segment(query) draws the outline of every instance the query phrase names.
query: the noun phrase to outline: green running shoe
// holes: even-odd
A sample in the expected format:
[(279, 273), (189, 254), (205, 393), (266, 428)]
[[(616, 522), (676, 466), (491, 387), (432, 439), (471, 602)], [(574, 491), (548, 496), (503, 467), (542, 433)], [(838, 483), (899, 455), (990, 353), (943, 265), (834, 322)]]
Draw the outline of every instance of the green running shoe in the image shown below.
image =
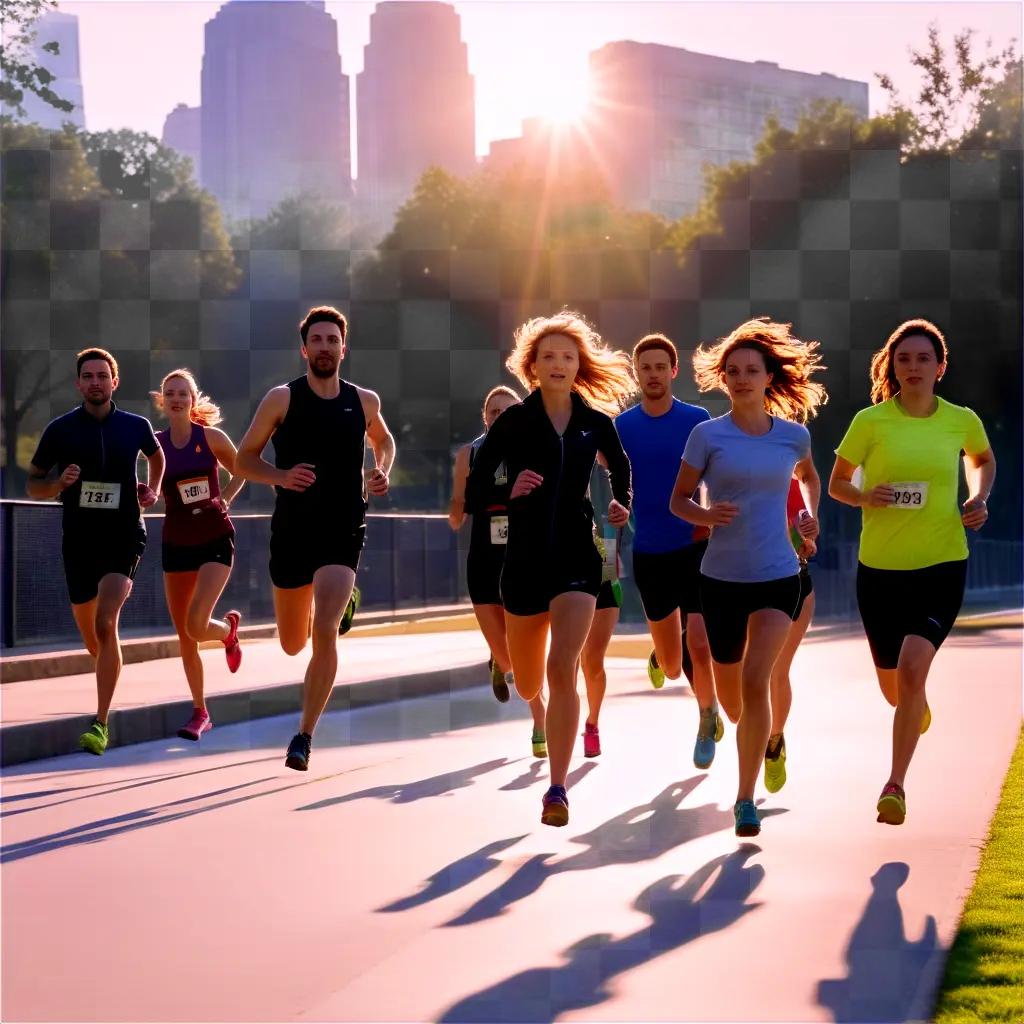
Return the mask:
[(784, 736), (780, 734), (779, 738), (773, 750), (772, 744), (770, 739), (766, 752), (764, 763), (764, 784), (769, 793), (776, 793), (782, 789), (787, 779), (786, 770), (786, 749)]
[(350, 599), (340, 623), (338, 635), (343, 637), (352, 627), (354, 616), (361, 603), (361, 593), (358, 587), (354, 586)]
[(489, 661), (492, 691), (497, 701), (501, 703), (507, 703), (510, 698), (510, 693), (508, 684), (506, 680), (506, 676), (495, 662), (492, 656)]
[(655, 651), (652, 650), (647, 663), (647, 671), (648, 677), (652, 685), (656, 689), (661, 689), (664, 685), (666, 677), (664, 672), (658, 663)]
[(108, 726), (95, 719), (89, 729), (79, 737), (79, 744), (82, 749), (94, 755), (99, 756), (103, 754), (107, 748), (109, 741), (109, 735)]
[(546, 744), (546, 738), (544, 732), (540, 730), (534, 729), (531, 737), (532, 751), (534, 758), (546, 758), (548, 755)]
[(888, 783), (884, 788), (876, 806), (878, 822), (893, 825), (900, 825), (904, 823), (906, 816), (906, 801), (904, 789), (895, 783)]

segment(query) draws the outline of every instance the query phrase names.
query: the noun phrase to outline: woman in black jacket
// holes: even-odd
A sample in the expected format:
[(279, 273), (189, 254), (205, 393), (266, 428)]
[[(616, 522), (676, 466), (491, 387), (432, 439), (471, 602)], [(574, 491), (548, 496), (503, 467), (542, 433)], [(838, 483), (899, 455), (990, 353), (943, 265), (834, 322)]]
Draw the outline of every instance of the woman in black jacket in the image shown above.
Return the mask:
[[(485, 502), (487, 489), (497, 467), (504, 461), (512, 487), (509, 505), (508, 542), (500, 586), (516, 688), (527, 702), (539, 695), (546, 675), (549, 686), (546, 732), (551, 766), (551, 785), (543, 799), (542, 823), (553, 825), (568, 824), (568, 803), (565, 784), (579, 721), (579, 699), (576, 688), (577, 664), (591, 625), (602, 577), (602, 561), (594, 542), (594, 514), (587, 493), (598, 451), (608, 466), (613, 497), (608, 508), (608, 523), (618, 528), (628, 520), (631, 495), (629, 464), (611, 418), (635, 390), (628, 354), (610, 350), (581, 315), (564, 311), (555, 317), (531, 319), (516, 331), (514, 349), (505, 366), (531, 391), (522, 403), (507, 410), (492, 426), (477, 454), (466, 486), (466, 511), (472, 513)], [(545, 663), (549, 628), (552, 642)]]

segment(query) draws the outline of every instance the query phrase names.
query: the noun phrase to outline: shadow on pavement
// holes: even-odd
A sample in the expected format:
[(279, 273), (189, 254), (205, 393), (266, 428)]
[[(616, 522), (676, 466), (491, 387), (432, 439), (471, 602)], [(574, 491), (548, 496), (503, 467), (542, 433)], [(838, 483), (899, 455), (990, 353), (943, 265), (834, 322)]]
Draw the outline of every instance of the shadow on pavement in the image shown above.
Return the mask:
[(847, 978), (822, 980), (818, 985), (817, 1002), (831, 1012), (835, 1022), (904, 1022), (913, 1008), (920, 984), (937, 949), (936, 921), (932, 914), (928, 916), (920, 939), (916, 943), (907, 940), (897, 893), (909, 876), (909, 866), (902, 862), (889, 862), (881, 866), (871, 879), (872, 893), (852, 934), (846, 952)]
[[(564, 1013), (598, 1005), (610, 997), (608, 982), (688, 943), (731, 926), (761, 904), (748, 901), (765, 876), (761, 865), (746, 866), (747, 860), (760, 850), (750, 844), (731, 854), (715, 858), (684, 880), (680, 875), (668, 875), (642, 891), (633, 908), (651, 917), (651, 923), (617, 940), (606, 934), (590, 935), (566, 950), (564, 965), (526, 970), (464, 999), (445, 1011), (440, 1021), (552, 1022)], [(681, 1005), (677, 1016), (667, 1007), (668, 1015), (682, 1020)], [(685, 993), (680, 992), (680, 1004), (685, 1001)]]

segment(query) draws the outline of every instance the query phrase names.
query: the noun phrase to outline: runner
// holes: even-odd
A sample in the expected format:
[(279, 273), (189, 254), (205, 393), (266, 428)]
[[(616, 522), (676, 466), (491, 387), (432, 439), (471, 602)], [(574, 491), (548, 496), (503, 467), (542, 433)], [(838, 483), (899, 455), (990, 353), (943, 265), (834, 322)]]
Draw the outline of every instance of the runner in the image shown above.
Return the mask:
[[(308, 769), (313, 731), (331, 695), (337, 671), (337, 641), (341, 620), (350, 600), (365, 535), (366, 493), (379, 497), (387, 494), (396, 445), (381, 415), (378, 395), (338, 378), (338, 371), (347, 346), (347, 320), (332, 306), (311, 309), (299, 326), (302, 358), (308, 363), (305, 375), (273, 389), (264, 397), (238, 450), (235, 473), (250, 480), (274, 485), (278, 491), (271, 525), (270, 568), (279, 641), (287, 655), (299, 654), (312, 634), (313, 650), (305, 675), (300, 730), (289, 744), (285, 765), (301, 772)], [(364, 482), (363, 461), (367, 437), (377, 464)], [(266, 463), (261, 453), (272, 438), (276, 464)]]
[(176, 735), (196, 742), (213, 724), (205, 704), (203, 667), (198, 644), (203, 641), (222, 641), (229, 669), (234, 674), (241, 663), (242, 654), (237, 635), (241, 612), (227, 611), (224, 621), (212, 618), (214, 608), (228, 582), (234, 557), (234, 529), (227, 512), (231, 502), (244, 485), (244, 479), (234, 475), (221, 493), (217, 467), (222, 466), (232, 474), (237, 452), (229, 437), (215, 426), (222, 420), (219, 408), (199, 390), (192, 372), (178, 368), (165, 376), (158, 391), (152, 393), (155, 404), (169, 421), (169, 427), (156, 435), (167, 460), (162, 486), (165, 505), (162, 546), (165, 596), (178, 637), (182, 660), (193, 701), (193, 714)]
[[(694, 356), (695, 377), (700, 391), (726, 390), (731, 402), (731, 412), (697, 425), (690, 434), (671, 500), (672, 511), (693, 524), (714, 527), (701, 565), (700, 596), (711, 650), (717, 695), (730, 720), (738, 724), (739, 787), (734, 810), (737, 836), (757, 836), (761, 822), (752, 797), (771, 730), (770, 677), (793, 622), (800, 596), (799, 563), (788, 534), (786, 509), (790, 480), (796, 474), (810, 508), (817, 508), (821, 486), (811, 458), (810, 436), (803, 423), (828, 399), (823, 386), (809, 379), (820, 367), (816, 342), (803, 342), (790, 335), (790, 326), (761, 318), (746, 322), (714, 346), (698, 348)], [(691, 499), (701, 479), (706, 484), (712, 504), (706, 509)], [(816, 520), (808, 532), (818, 536)]]
[[(931, 724), (931, 714), (926, 697), (926, 681), (932, 662), (959, 613), (965, 587), (968, 552), (965, 529), (979, 530), (988, 519), (987, 502), (995, 476), (995, 459), (981, 420), (972, 410), (949, 403), (934, 393), (948, 368), (948, 351), (942, 331), (926, 320), (914, 319), (899, 325), (871, 361), (872, 406), (857, 413), (839, 447), (828, 493), (839, 502), (864, 509), (857, 578), (857, 600), (883, 696), (894, 708), (891, 771), (877, 804), (878, 822), (899, 825), (906, 819), (905, 778), (919, 738)], [(957, 507), (961, 451), (964, 455), (969, 494), (960, 511)], [(852, 483), (857, 466), (863, 469), (862, 487)]]
[[(489, 648), (492, 692), (500, 703), (509, 701), (509, 685), (514, 682), (506, 635), (504, 612), (501, 604), (500, 579), (507, 541), (509, 493), (511, 489), (503, 463), (495, 473), (493, 484), (484, 508), (474, 515), (467, 564), (467, 583), (476, 618)], [(484, 433), (458, 451), (454, 464), (453, 489), (449, 512), (449, 523), (456, 532), (465, 521), (465, 484), (476, 455), (494, 421), (509, 407), (521, 403), (518, 394), (508, 386), (497, 386), (486, 395), (483, 408)], [(533, 721), (531, 746), (534, 756), (540, 758), (547, 756), (544, 728), (545, 708), (542, 694), (529, 703)]]
[[(630, 467), (608, 414), (616, 412), (634, 388), (627, 355), (609, 350), (581, 316), (566, 311), (554, 317), (532, 319), (516, 330), (514, 351), (505, 364), (531, 393), (522, 403), (507, 410), (490, 428), (467, 480), (466, 507), (470, 513), (485, 508), (497, 467), (504, 461), (513, 484), (509, 504), (509, 537), (500, 586), (516, 689), (528, 702), (539, 694), (547, 675), (549, 698), (545, 729), (551, 761), (551, 785), (543, 799), (542, 823), (559, 826), (568, 824), (568, 800), (565, 785), (579, 719), (579, 698), (576, 687), (577, 663), (591, 627), (601, 580), (601, 560), (593, 541), (593, 509), (586, 495), (598, 450), (609, 465), (613, 498), (608, 511), (608, 524), (618, 528), (627, 521), (630, 498)], [(545, 654), (550, 629), (550, 653)]]
[(790, 673), (794, 657), (809, 627), (814, 612), (815, 600), (808, 562), (816, 553), (814, 515), (806, 508), (798, 480), (791, 480), (787, 504), (787, 518), (790, 528), (790, 537), (800, 562), (800, 595), (794, 619), (780, 653), (772, 670), (770, 686), (771, 714), (771, 732), (765, 754), (764, 769), (764, 784), (770, 793), (777, 793), (786, 783), (786, 748), (784, 730), (792, 706), (792, 689)]
[(633, 366), (641, 391), (641, 402), (617, 417), (616, 426), (633, 469), (635, 534), (633, 542), (633, 570), (654, 644), (646, 670), (654, 688), (662, 688), (666, 677), (676, 679), (685, 671), (684, 654), (692, 656), (689, 677), (700, 710), (693, 760), (698, 769), (710, 768), (724, 728), (718, 709), (710, 652), (700, 603), (699, 586), (700, 564), (707, 546), (707, 529), (696, 529), (672, 514), (669, 505), (686, 442), (694, 426), (711, 418), (706, 410), (673, 398), (672, 383), (678, 373), (678, 354), (674, 344), (662, 334), (653, 334), (641, 339), (633, 349)]
[[(164, 468), (164, 454), (147, 419), (118, 409), (111, 398), (119, 383), (117, 359), (101, 348), (89, 348), (78, 353), (76, 386), (84, 401), (80, 406), (47, 424), (31, 461), (27, 489), (29, 497), (40, 500), (58, 497), (62, 504), (62, 556), (72, 611), (83, 641), (96, 662), (97, 708), (95, 720), (79, 741), (81, 748), (101, 756), (109, 745), (108, 715), (122, 665), (118, 628), (120, 612), (131, 591), (133, 578), (145, 548), (146, 533), (140, 510), (155, 504)], [(147, 458), (149, 485), (137, 482), (136, 465), (140, 453)], [(45, 479), (55, 464), (60, 476), (54, 480)]]

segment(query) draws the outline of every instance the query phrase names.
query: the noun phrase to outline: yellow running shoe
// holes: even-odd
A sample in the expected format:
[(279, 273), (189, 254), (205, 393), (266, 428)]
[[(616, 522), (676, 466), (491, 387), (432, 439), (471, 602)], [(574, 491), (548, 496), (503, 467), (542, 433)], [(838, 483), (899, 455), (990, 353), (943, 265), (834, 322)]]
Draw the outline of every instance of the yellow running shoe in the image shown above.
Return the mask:
[(786, 770), (786, 752), (784, 736), (780, 735), (773, 754), (771, 740), (769, 743), (764, 762), (764, 784), (769, 793), (776, 793), (782, 789), (787, 779)]
[(89, 729), (79, 737), (79, 745), (82, 749), (96, 756), (101, 756), (107, 748), (109, 741), (109, 734), (107, 725), (95, 719)]
[(545, 735), (541, 730), (534, 729), (531, 737), (532, 751), (534, 758), (546, 758), (548, 755)]
[(658, 663), (655, 651), (652, 650), (647, 663), (647, 673), (652, 686), (656, 689), (661, 689), (665, 682), (666, 677), (664, 672)]
[(929, 706), (926, 701), (926, 703), (920, 731), (921, 736), (928, 731), (932, 721), (932, 717)]
[(894, 825), (903, 825), (906, 815), (906, 800), (904, 790), (898, 785), (894, 783), (888, 783), (884, 788), (877, 804), (878, 822)]

